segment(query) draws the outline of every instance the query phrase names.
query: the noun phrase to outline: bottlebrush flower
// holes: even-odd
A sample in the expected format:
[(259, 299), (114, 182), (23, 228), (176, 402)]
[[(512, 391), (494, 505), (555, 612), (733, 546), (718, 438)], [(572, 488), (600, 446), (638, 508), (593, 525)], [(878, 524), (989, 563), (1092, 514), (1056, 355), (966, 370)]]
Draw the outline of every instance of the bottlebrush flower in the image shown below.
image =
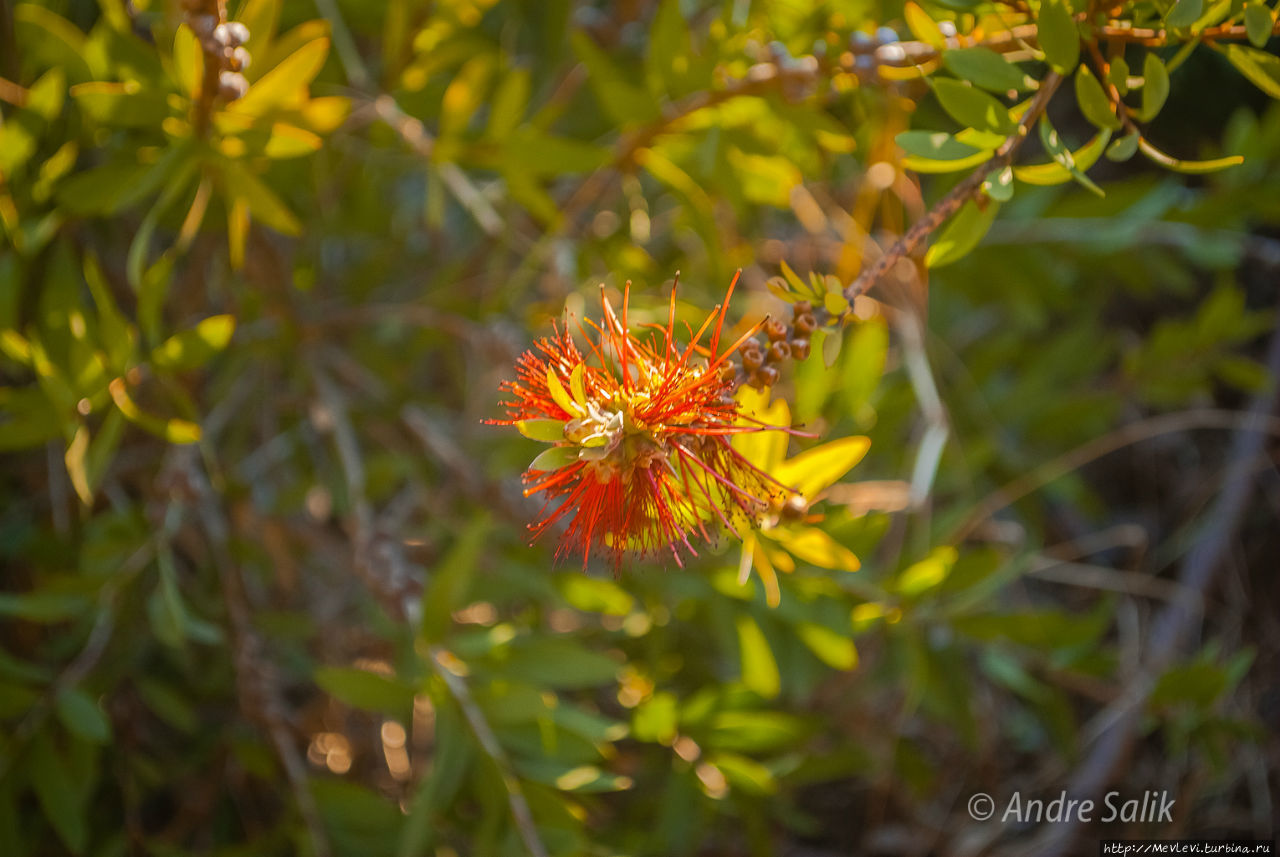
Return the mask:
[[(602, 320), (578, 326), (588, 345), (588, 354), (581, 353), (567, 329), (558, 328), (517, 360), (517, 380), (504, 382), (508, 419), (490, 422), (516, 426), (526, 437), (552, 444), (531, 463), (524, 476), (526, 496), (540, 494), (546, 499), (539, 520), (529, 526), (535, 539), (560, 523), (565, 527), (555, 555), (582, 554), (584, 567), (593, 551), (612, 558), (616, 572), (624, 556), (668, 550), (682, 567), (681, 547), (696, 557), (692, 538), (712, 539), (707, 529), (720, 526), (737, 535), (736, 525), (753, 524), (790, 489), (750, 462), (729, 441), (735, 434), (790, 430), (789, 426), (765, 425), (744, 410), (734, 395), (739, 382), (732, 355), (760, 329), (757, 324), (722, 351), (721, 341), (728, 303), (738, 278), (736, 274), (722, 303), (711, 312), (688, 344), (680, 348), (675, 335), (675, 290), (673, 286), (666, 325), (645, 325), (650, 335), (638, 338), (628, 323), (629, 282), (618, 314), (602, 291)], [(700, 345), (709, 329), (709, 345)]]

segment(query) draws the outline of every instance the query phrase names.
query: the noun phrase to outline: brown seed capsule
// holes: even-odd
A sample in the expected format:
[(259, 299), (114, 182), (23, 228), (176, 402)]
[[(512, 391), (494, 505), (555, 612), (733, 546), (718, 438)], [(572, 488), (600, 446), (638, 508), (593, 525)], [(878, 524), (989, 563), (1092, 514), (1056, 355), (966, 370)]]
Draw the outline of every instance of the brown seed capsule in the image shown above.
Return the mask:
[(759, 386), (771, 386), (776, 383), (779, 377), (779, 373), (777, 369), (771, 366), (762, 366), (755, 374), (760, 380)]
[(791, 351), (789, 344), (785, 341), (776, 341), (770, 347), (768, 354), (768, 363), (778, 363), (786, 361), (790, 357)]
[(788, 521), (795, 522), (803, 519), (808, 511), (808, 505), (803, 496), (799, 494), (793, 494), (788, 498), (779, 511), (779, 517), (784, 521)]
[(801, 361), (805, 360), (810, 355), (811, 347), (809, 339), (798, 337), (790, 340), (790, 350), (791, 356), (794, 360)]
[(236, 72), (224, 71), (219, 74), (219, 97), (228, 102), (237, 100), (245, 95), (250, 87), (246, 77)]
[(752, 347), (756, 343), (752, 342), (740, 352), (744, 368), (750, 373), (757, 369), (763, 364), (764, 358), (764, 354), (758, 346)]
[(806, 336), (811, 333), (816, 327), (816, 319), (812, 313), (803, 313), (797, 315), (793, 322), (793, 329), (796, 334)]
[(738, 370), (737, 364), (734, 361), (730, 360), (722, 364), (719, 370), (719, 376), (722, 381), (727, 382), (733, 381), (737, 374)]
[(767, 337), (772, 341), (778, 341), (786, 338), (787, 334), (787, 326), (778, 320), (770, 319), (764, 323), (763, 329)]
[(807, 313), (811, 313), (813, 307), (809, 301), (801, 300), (793, 304), (793, 317), (797, 318), (802, 315)]

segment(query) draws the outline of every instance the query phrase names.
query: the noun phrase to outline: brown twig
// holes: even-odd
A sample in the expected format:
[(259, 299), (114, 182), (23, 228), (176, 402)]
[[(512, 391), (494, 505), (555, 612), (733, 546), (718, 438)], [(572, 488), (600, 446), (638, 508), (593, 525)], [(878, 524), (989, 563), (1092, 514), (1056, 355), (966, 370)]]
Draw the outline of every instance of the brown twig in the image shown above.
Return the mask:
[(864, 269), (844, 291), (845, 297), (852, 303), (855, 298), (863, 294), (902, 259), (910, 257), (925, 239), (966, 203), (980, 194), (983, 181), (994, 170), (1009, 166), (1034, 124), (1044, 112), (1063, 78), (1057, 72), (1050, 72), (1041, 83), (1040, 87), (1018, 125), (1017, 131), (1005, 141), (990, 160), (970, 174), (945, 195), (871, 266)]

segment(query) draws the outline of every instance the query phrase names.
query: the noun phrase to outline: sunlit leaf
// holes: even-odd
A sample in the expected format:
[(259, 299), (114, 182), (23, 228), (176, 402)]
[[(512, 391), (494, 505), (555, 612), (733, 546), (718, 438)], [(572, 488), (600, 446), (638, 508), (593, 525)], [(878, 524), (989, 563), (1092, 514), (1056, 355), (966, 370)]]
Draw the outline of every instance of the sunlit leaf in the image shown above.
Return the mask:
[(1000, 207), (998, 202), (991, 201), (982, 209), (974, 202), (970, 201), (964, 205), (938, 237), (926, 253), (925, 264), (932, 269), (950, 264), (968, 254), (981, 240), (989, 229)]
[(781, 680), (777, 664), (768, 642), (756, 621), (750, 615), (743, 613), (735, 617), (735, 623), (740, 652), (741, 675), (743, 684), (764, 698), (771, 699), (777, 696), (781, 687)]
[(1035, 89), (1039, 84), (1006, 59), (1003, 55), (984, 47), (950, 49), (943, 54), (943, 64), (956, 76), (984, 89), (1003, 94), (1009, 91)]

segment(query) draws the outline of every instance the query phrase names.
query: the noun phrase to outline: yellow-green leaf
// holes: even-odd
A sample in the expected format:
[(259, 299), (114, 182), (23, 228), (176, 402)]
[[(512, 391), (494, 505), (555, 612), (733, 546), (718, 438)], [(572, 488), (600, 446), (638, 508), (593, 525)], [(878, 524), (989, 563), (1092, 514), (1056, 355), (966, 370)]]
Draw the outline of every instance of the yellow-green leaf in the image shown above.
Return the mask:
[(821, 660), (836, 670), (851, 670), (858, 664), (857, 651), (852, 639), (846, 635), (835, 631), (823, 625), (809, 622), (797, 624), (795, 628), (798, 638)]
[(908, 27), (917, 40), (924, 42), (939, 50), (946, 49), (946, 39), (936, 22), (917, 4), (908, 0), (904, 8), (904, 14)]
[(305, 100), (310, 83), (323, 66), (329, 52), (329, 37), (321, 37), (305, 44), (252, 84), (244, 97), (232, 103), (227, 109), (231, 112), (252, 115), (261, 115), (275, 108), (298, 106)]
[(1000, 207), (999, 202), (989, 201), (984, 210), (971, 200), (965, 204), (943, 231), (939, 237), (926, 253), (925, 264), (930, 268), (937, 268), (954, 262), (970, 252), (981, 240), (989, 229)]
[(1073, 71), (1079, 61), (1080, 41), (1079, 34), (1071, 11), (1063, 0), (1043, 0), (1038, 17), (1038, 33), (1040, 44), (1046, 59), (1058, 72), (1065, 75)]
[(741, 676), (744, 685), (766, 699), (771, 699), (777, 696), (780, 691), (781, 681), (777, 664), (768, 642), (758, 624), (750, 615), (740, 614), (735, 621), (740, 651)]
[(172, 371), (185, 371), (203, 366), (229, 343), (235, 329), (235, 318), (228, 314), (207, 317), (191, 329), (176, 334), (154, 349), (151, 355), (152, 362), (157, 368)]
[(552, 419), (528, 419), (516, 421), (516, 428), (521, 434), (530, 439), (545, 442), (557, 442), (565, 440), (564, 429), (565, 425), (563, 421)]

